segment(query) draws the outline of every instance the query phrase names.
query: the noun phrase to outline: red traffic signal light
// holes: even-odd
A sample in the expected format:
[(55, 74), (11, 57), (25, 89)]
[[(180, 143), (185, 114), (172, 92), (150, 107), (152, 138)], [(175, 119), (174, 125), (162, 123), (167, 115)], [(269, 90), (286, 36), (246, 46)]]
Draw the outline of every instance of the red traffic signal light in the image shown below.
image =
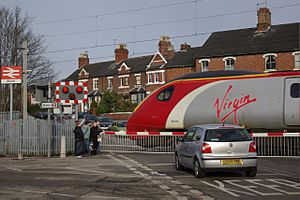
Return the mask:
[(69, 92), (69, 88), (66, 86), (65, 85), (62, 89), (62, 92), (66, 94), (67, 93)]
[(83, 88), (79, 86), (76, 88), (76, 92), (78, 93), (82, 93), (83, 92)]

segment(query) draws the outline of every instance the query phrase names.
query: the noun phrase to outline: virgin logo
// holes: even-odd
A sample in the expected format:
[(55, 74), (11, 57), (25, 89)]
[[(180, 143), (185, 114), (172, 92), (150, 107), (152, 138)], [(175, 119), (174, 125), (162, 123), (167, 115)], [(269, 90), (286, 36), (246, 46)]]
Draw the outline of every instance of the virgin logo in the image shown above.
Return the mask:
[(231, 91), (233, 86), (231, 85), (230, 85), (222, 99), (220, 101), (220, 98), (217, 98), (214, 104), (214, 106), (216, 109), (216, 117), (222, 122), (223, 122), (227, 119), (233, 114), (234, 118), (234, 123), (236, 124), (238, 123), (237, 118), (237, 112), (241, 109), (247, 105), (256, 101), (256, 98), (250, 98), (252, 97), (248, 94), (245, 95), (243, 94), (239, 97), (231, 99), (228, 97)]

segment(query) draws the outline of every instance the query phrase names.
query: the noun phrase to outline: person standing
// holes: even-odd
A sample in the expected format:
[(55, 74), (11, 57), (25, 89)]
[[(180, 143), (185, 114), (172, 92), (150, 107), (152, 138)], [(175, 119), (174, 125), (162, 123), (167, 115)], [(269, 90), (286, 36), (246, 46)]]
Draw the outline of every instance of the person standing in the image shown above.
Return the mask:
[(90, 130), (90, 141), (92, 141), (92, 150), (91, 155), (96, 155), (97, 153), (97, 149), (99, 145), (98, 139), (100, 131), (99, 130), (98, 125), (97, 127), (97, 123), (95, 120), (95, 123), (94, 121)]
[(90, 138), (90, 131), (91, 127), (89, 122), (87, 121), (85, 121), (83, 127), (82, 125), (82, 129), (84, 136), (84, 140), (83, 144), (84, 154), (87, 155), (89, 154)]
[(100, 153), (100, 145), (102, 140), (102, 136), (104, 133), (100, 126), (101, 121), (97, 120), (96, 122), (97, 122), (98, 131), (99, 131), (98, 137), (97, 141), (98, 139), (98, 144), (96, 148), (97, 149), (97, 153)]
[(78, 120), (76, 121), (75, 122), (75, 129), (73, 130), (75, 137), (75, 156), (77, 156), (79, 158), (83, 157), (82, 156), (83, 143), (84, 139), (84, 135), (81, 128), (80, 122)]

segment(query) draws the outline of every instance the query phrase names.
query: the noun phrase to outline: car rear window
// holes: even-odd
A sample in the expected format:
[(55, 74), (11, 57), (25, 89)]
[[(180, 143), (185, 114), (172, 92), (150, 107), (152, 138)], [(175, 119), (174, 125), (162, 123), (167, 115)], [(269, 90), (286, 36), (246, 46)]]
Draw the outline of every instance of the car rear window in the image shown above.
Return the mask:
[(203, 140), (210, 142), (227, 142), (244, 141), (251, 141), (252, 139), (250, 135), (247, 131), (246, 129), (211, 129), (206, 131), (205, 139)]

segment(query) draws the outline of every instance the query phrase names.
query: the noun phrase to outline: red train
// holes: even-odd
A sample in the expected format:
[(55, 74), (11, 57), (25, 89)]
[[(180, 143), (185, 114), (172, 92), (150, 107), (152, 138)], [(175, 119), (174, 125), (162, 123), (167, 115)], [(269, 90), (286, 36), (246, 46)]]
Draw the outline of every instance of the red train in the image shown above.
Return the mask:
[(250, 129), (254, 132), (267, 131), (271, 132), (276, 131), (299, 131), (300, 121), (300, 71), (290, 71), (282, 72), (262, 73), (246, 71), (216, 71), (190, 74), (171, 81), (155, 91), (144, 100), (135, 110), (128, 121), (127, 127), (127, 131), (183, 131), (196, 124), (215, 123), (230, 123), (242, 125)]

